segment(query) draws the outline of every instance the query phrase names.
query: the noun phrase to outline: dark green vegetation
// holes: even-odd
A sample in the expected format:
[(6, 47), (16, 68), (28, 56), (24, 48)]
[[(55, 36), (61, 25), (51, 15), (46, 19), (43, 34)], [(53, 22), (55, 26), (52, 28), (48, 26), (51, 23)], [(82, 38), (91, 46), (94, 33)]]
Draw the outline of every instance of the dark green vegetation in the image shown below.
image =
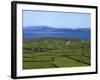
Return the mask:
[(67, 67), (77, 67), (86, 66), (90, 66), (90, 43), (89, 41), (79, 40), (68, 40), (52, 39), (43, 39), (39, 40), (33, 40), (29, 41), (29, 40), (23, 42), (23, 69), (34, 69), (38, 68), (36, 69), (43, 68), (52, 68)]

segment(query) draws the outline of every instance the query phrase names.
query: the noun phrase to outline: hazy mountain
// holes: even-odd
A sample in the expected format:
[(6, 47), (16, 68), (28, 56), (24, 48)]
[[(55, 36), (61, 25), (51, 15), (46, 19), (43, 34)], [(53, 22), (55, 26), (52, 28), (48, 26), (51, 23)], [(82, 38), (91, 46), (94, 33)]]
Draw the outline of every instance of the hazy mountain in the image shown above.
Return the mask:
[(56, 28), (45, 26), (27, 26), (29, 27), (24, 27), (23, 30), (26, 31), (44, 31), (42, 32), (47, 31), (90, 31), (90, 29), (88, 28), (80, 28), (76, 29), (64, 28)]
[(36, 31), (47, 30), (48, 31), (56, 29), (51, 27), (45, 26), (30, 26), (22, 28), (26, 31), (30, 31), (28, 30), (32, 31)]

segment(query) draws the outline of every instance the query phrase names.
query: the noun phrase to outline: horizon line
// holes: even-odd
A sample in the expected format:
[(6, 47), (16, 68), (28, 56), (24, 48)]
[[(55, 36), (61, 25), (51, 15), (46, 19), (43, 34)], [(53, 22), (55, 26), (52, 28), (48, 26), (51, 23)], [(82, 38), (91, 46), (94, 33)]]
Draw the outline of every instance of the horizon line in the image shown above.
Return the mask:
[(28, 26), (24, 26), (23, 28), (30, 27), (43, 27), (41, 26), (52, 28), (59, 29), (63, 28), (61, 29), (92, 29), (89, 27), (85, 28), (87, 27), (83, 28), (85, 27), (79, 28), (81, 27), (77, 28), (74, 28), (70, 27), (72, 28), (68, 27), (62, 27), (60, 28), (48, 26), (40, 25), (33, 26), (32, 25)]

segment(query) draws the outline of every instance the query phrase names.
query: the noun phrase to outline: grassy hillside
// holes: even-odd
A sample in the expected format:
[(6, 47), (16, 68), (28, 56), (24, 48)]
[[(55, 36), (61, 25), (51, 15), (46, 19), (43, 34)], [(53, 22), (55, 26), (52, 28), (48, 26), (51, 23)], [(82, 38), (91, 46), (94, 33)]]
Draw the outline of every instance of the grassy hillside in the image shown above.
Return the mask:
[(41, 39), (39, 40), (34, 40), (28, 41), (28, 40), (23, 42), (23, 69), (34, 69), (38, 68), (36, 69), (43, 68), (53, 68), (68, 67), (75, 67), (86, 66), (90, 66), (90, 54), (91, 56), (90, 51), (90, 43), (89, 41), (77, 40), (69, 40), (53, 39)]

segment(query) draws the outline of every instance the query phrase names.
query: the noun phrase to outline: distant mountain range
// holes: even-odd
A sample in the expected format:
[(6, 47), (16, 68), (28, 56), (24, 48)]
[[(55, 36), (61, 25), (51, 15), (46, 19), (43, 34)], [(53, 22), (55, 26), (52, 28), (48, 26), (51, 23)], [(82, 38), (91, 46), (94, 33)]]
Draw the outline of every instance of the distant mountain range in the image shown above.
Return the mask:
[(47, 31), (90, 31), (90, 28), (79, 28), (75, 29), (67, 28), (56, 28), (45, 26), (27, 26), (29, 27), (24, 27), (23, 30), (26, 31), (41, 31), (42, 29), (43, 33), (45, 31), (49, 32)]
[(65, 28), (55, 28), (47, 26), (30, 26), (26, 27), (23, 27), (23, 38), (26, 39), (35, 39), (48, 37), (51, 38), (56, 38), (54, 37), (60, 38), (64, 38), (79, 39), (86, 40), (90, 40), (90, 28), (79, 28), (75, 29)]

